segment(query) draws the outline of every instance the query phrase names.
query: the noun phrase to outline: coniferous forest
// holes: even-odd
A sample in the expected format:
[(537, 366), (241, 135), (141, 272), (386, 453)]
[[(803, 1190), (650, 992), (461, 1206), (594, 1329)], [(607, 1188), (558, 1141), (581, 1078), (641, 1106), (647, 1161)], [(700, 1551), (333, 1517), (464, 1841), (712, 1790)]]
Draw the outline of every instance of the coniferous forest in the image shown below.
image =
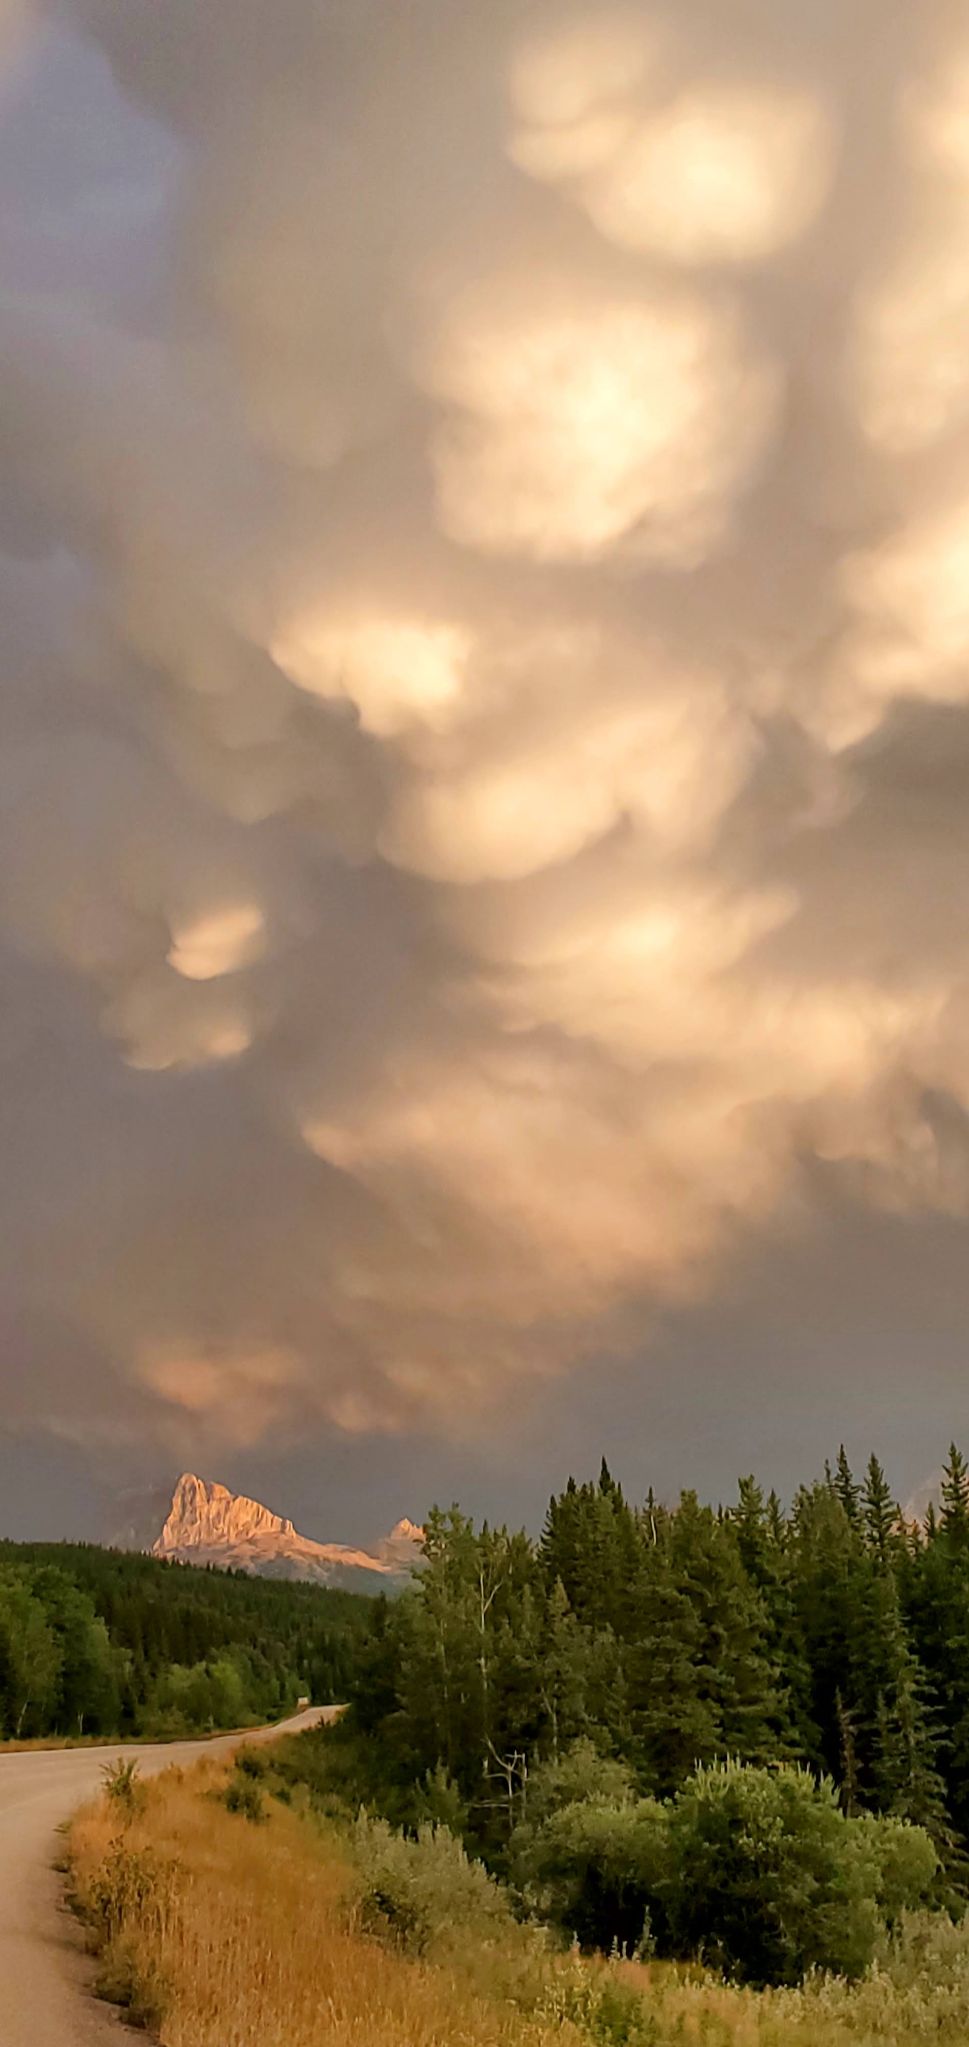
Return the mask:
[(787, 1510), (752, 1477), (741, 1480), (735, 1504), (714, 1510), (686, 1491), (676, 1507), (630, 1504), (604, 1465), (597, 1483), (569, 1484), (551, 1501), (540, 1540), (486, 1525), (478, 1532), (456, 1508), (427, 1517), (426, 1568), (413, 1591), (394, 1604), (373, 1602), (353, 1695), (355, 1724), (378, 1738), (390, 1775), (404, 1787), (445, 1771), (466, 1806), (471, 1833), (487, 1841), (518, 1808), (530, 1768), (584, 1738), (629, 1765), (642, 1788), (669, 1797), (697, 1765), (728, 1757), (762, 1765), (797, 1761), (833, 1779), (844, 1811), (891, 1813), (925, 1826), (955, 1862), (969, 1833), (969, 1467), (954, 1448), (943, 1477), (941, 1510), (920, 1527), (904, 1523), (876, 1457), (856, 1479), (842, 1451), (822, 1481), (801, 1488)]
[(358, 1596), (308, 1585), (204, 1570), (89, 1546), (2, 1544), (0, 1548), (0, 1738), (166, 1736), (244, 1725), (277, 1717), (304, 1695), (322, 1703), (346, 1696), (368, 1603)]
[[(345, 1721), (329, 1742), (323, 1777), (407, 1830), (442, 1822), (562, 1929), (590, 1946), (637, 1945), (645, 1928), (663, 1953), (690, 1955), (716, 1932), (721, 1956), (757, 1981), (795, 1980), (813, 1963), (851, 1974), (868, 1963), (876, 1930), (910, 1905), (965, 1911), (969, 1866), (969, 1468), (954, 1447), (945, 1468), (940, 1507), (922, 1526), (904, 1522), (877, 1458), (857, 1477), (842, 1452), (820, 1482), (801, 1487), (788, 1508), (749, 1476), (731, 1506), (713, 1509), (686, 1491), (675, 1506), (629, 1503), (604, 1464), (598, 1482), (569, 1485), (551, 1501), (540, 1540), (470, 1521), (456, 1508), (428, 1517), (425, 1571), (401, 1600), (372, 1604)], [(723, 1920), (733, 1885), (736, 1925)]]

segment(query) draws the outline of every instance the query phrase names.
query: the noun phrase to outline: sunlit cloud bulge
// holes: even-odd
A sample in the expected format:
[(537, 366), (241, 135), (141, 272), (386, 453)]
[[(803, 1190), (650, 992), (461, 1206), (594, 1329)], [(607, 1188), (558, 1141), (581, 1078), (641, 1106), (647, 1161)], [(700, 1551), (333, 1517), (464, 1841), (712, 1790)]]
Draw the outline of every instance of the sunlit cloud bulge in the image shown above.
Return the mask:
[(466, 1431), (612, 1347), (648, 1349), (655, 1315), (717, 1291), (735, 1253), (768, 1228), (809, 1229), (820, 1182), (897, 1217), (969, 1213), (969, 954), (957, 890), (969, 847), (957, 765), (969, 758), (969, 44), (948, 4), (638, 6), (320, 0), (63, 0), (43, 10), (0, 5), (3, 187), (22, 202), (0, 213), (3, 486), (0, 492), (0, 938), (9, 967), (7, 1150), (13, 1159), (0, 1270), (23, 1327), (51, 1327), (84, 1368), (41, 1370), (16, 1411), (74, 1442), (238, 1449), (335, 1432)]
[(549, 15), (544, 33), (526, 33), (511, 65), (511, 100), (523, 123), (508, 145), (514, 161), (537, 178), (566, 185), (607, 239), (634, 250), (651, 250), (682, 264), (755, 262), (769, 257), (811, 225), (829, 192), (833, 167), (833, 122), (814, 93), (786, 87), (783, 80), (728, 83), (698, 71), (677, 89), (674, 39), (644, 11), (624, 18), (607, 10), (601, 23), (593, 15), (564, 24)]

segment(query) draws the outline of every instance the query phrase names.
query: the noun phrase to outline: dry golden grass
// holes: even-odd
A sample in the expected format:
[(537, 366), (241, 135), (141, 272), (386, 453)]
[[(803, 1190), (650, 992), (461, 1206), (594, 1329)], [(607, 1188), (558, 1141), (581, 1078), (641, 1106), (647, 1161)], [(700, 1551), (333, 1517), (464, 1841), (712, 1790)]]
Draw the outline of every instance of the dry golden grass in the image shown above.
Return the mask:
[(206, 1761), (188, 1773), (168, 1772), (145, 1787), (140, 1808), (124, 1823), (107, 1798), (80, 1814), (70, 1836), (75, 1883), (82, 1908), (97, 1913), (105, 1869), (117, 1865), (119, 1838), (129, 1867), (143, 1874), (126, 1923), (108, 1925), (103, 1964), (108, 1987), (137, 1986), (144, 2012), (155, 2020), (163, 2047), (377, 2047), (553, 2047), (578, 2039), (571, 2030), (532, 2024), (510, 2008), (468, 1994), (442, 1971), (411, 1961), (354, 1930), (346, 1867), (305, 1820), (278, 1808), (261, 1827), (230, 1813), (213, 1796), (226, 1781), (226, 1766)]
[(588, 1963), (546, 1952), (513, 1927), (504, 1945), (463, 1936), (431, 1959), (416, 1960), (360, 1930), (355, 1901), (357, 1877), (340, 1836), (270, 1798), (262, 1825), (229, 1811), (222, 1800), (230, 1767), (213, 1757), (184, 1772), (175, 1769), (139, 1788), (131, 1806), (107, 1796), (77, 1816), (70, 1839), (77, 1900), (98, 1933), (104, 1986), (155, 2027), (163, 2047), (591, 2047), (834, 2047), (913, 2047), (930, 2039), (957, 2047), (969, 2037), (969, 1970), (956, 1928), (950, 1968), (940, 1949), (920, 1977), (900, 1985), (884, 1975), (854, 1987), (834, 1982), (762, 1995), (662, 1965)]

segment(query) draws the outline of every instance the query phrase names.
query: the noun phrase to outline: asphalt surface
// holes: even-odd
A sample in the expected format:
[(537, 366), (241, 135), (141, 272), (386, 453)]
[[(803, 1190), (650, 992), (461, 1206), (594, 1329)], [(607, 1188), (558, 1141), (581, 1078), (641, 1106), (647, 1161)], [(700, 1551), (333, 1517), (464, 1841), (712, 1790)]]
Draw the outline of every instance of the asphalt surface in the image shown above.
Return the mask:
[(92, 1965), (84, 1953), (82, 1933), (63, 1901), (63, 1884), (53, 1865), (64, 1847), (57, 1830), (73, 1811), (99, 1789), (104, 1764), (121, 1755), (133, 1755), (144, 1775), (238, 1746), (241, 1741), (266, 1741), (283, 1732), (297, 1732), (331, 1716), (333, 1709), (311, 1709), (275, 1727), (203, 1741), (156, 1745), (115, 1745), (85, 1749), (0, 1754), (0, 2047), (121, 2047), (134, 2036), (124, 2030), (118, 2015), (94, 2000), (90, 1992)]

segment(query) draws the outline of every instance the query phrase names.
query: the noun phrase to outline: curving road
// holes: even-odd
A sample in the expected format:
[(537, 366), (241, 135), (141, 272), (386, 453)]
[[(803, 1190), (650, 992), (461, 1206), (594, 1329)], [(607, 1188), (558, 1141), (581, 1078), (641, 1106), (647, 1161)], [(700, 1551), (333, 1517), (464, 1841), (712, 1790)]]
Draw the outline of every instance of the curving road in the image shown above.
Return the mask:
[(57, 1829), (78, 1805), (98, 1791), (103, 1765), (124, 1753), (134, 1754), (145, 1775), (247, 1742), (272, 1740), (280, 1732), (296, 1732), (333, 1716), (336, 1708), (314, 1708), (274, 1727), (198, 1742), (0, 1754), (0, 2047), (121, 2047), (126, 2037), (117, 2016), (89, 1996), (90, 1966), (84, 1955), (81, 1933), (62, 1901), (60, 1881), (53, 1866), (60, 1847)]

